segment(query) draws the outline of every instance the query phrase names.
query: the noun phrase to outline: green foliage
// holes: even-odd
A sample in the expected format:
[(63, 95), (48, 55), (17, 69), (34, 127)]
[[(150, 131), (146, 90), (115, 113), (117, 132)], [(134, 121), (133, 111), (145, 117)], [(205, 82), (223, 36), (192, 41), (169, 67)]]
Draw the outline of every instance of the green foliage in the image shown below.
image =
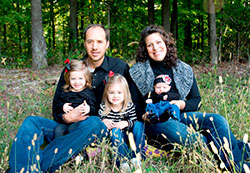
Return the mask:
[[(78, 38), (73, 42), (77, 43), (76, 49), (84, 53), (83, 38), (83, 31), (86, 26), (91, 23), (99, 23), (104, 25), (111, 30), (110, 47), (107, 54), (129, 61), (134, 60), (136, 52), (137, 45), (127, 46), (132, 42), (138, 42), (140, 37), (140, 33), (148, 24), (148, 12), (147, 1), (130, 0), (126, 1), (96, 0), (85, 1), (81, 0), (78, 3), (77, 19), (78, 25)], [(0, 19), (1, 28), (0, 29), (0, 55), (8, 58), (7, 65), (11, 68), (16, 68), (29, 67), (31, 63), (31, 5), (30, 1), (20, 0), (15, 1), (11, 0), (1, 0), (0, 7), (1, 14)], [(250, 15), (249, 4), (244, 0), (230, 0), (226, 1), (220, 0), (216, 0), (216, 7), (217, 31), (217, 37), (221, 39), (221, 61), (228, 61), (236, 60), (245, 62), (248, 59), (250, 34), (249, 25)], [(209, 62), (209, 49), (207, 13), (207, 1), (200, 0), (188, 1), (182, 0), (178, 2), (178, 31), (177, 46), (181, 59), (185, 59), (189, 62), (198, 63)], [(53, 7), (50, 0), (42, 0), (43, 23), (44, 33), (47, 45), (48, 56), (47, 59), (51, 66), (65, 57), (71, 56), (76, 51), (69, 48), (71, 40), (70, 39), (69, 21), (70, 9), (70, 2), (65, 0), (57, 1), (53, 1)], [(161, 10), (162, 2), (159, 0), (155, 0), (155, 24), (161, 25)], [(185, 41), (187, 38), (187, 24), (191, 24), (191, 44), (187, 45)], [(52, 23), (53, 18), (55, 26), (55, 32), (53, 36)], [(170, 3), (172, 12), (172, 6), (173, 0)]]

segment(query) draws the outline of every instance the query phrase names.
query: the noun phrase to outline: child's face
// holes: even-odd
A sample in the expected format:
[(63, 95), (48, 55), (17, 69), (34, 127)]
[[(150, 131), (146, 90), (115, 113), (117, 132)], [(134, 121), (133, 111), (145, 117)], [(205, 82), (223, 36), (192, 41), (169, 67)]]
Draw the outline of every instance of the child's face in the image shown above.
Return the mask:
[(82, 71), (72, 71), (71, 73), (70, 71), (69, 81), (70, 79), (70, 84), (73, 89), (71, 90), (74, 92), (79, 92), (83, 90), (85, 88), (86, 82), (84, 75), (84, 72)]
[(155, 92), (156, 94), (160, 94), (164, 92), (168, 92), (170, 90), (171, 86), (165, 83), (158, 83), (154, 86)]
[(111, 84), (108, 89), (107, 92), (108, 101), (114, 106), (122, 106), (122, 104), (124, 100), (124, 95), (125, 95), (121, 85), (122, 84), (116, 83), (112, 84)]

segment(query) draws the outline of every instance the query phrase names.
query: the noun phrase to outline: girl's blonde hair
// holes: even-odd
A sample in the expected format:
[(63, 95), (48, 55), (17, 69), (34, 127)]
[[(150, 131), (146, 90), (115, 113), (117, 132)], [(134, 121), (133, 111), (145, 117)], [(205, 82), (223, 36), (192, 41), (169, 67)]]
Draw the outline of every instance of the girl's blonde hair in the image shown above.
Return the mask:
[(121, 108), (120, 112), (124, 112), (127, 108), (130, 101), (131, 103), (131, 96), (128, 84), (126, 80), (123, 76), (119, 74), (115, 74), (115, 75), (109, 78), (107, 84), (105, 86), (102, 100), (105, 105), (105, 109), (103, 113), (105, 115), (109, 114), (111, 110), (111, 104), (108, 100), (108, 91), (109, 87), (113, 84), (117, 84), (117, 83), (121, 85), (121, 89), (123, 90), (124, 94), (124, 100), (122, 104), (122, 110)]
[(80, 60), (71, 60), (70, 65), (70, 69), (66, 69), (69, 71), (65, 71), (64, 76), (65, 82), (66, 82), (64, 86), (63, 87), (64, 91), (67, 92), (71, 91), (72, 90), (72, 86), (70, 84), (70, 73), (73, 71), (83, 71), (84, 73), (84, 77), (86, 81), (86, 85), (85, 83), (86, 88), (91, 88), (92, 79), (92, 75), (88, 69), (86, 63), (84, 61)]

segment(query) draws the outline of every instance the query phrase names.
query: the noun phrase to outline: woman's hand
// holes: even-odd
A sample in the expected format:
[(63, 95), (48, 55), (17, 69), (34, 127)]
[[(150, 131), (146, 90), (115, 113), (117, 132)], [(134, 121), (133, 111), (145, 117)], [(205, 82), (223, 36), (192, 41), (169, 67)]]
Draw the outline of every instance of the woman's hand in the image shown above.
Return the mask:
[(129, 123), (128, 125), (128, 121), (122, 121), (118, 122), (115, 122), (114, 125), (115, 128), (124, 129), (126, 127), (128, 127)]
[(107, 126), (108, 130), (110, 130), (114, 128), (115, 127), (115, 123), (111, 120), (107, 119), (103, 119), (102, 122)]
[(63, 106), (63, 110), (66, 114), (67, 113), (73, 110), (74, 109), (71, 105), (70, 107), (71, 103), (65, 103)]
[(86, 105), (83, 105), (84, 103), (71, 110), (70, 112), (63, 114), (63, 120), (67, 123), (72, 123), (84, 120), (88, 117), (90, 116), (86, 115), (83, 115), (83, 107)]
[(169, 102), (172, 104), (174, 104), (178, 106), (180, 110), (184, 110), (186, 106), (186, 105), (185, 101), (181, 100), (173, 100)]

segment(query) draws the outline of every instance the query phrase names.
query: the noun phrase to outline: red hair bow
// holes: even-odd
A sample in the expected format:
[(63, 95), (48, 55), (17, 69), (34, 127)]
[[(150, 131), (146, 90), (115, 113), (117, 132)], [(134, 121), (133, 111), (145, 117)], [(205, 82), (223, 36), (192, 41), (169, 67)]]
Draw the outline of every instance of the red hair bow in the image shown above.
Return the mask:
[(63, 62), (66, 64), (70, 63), (70, 61), (71, 60), (67, 59)]
[(110, 77), (114, 76), (114, 72), (110, 71), (109, 72), (108, 78), (109, 77)]
[(69, 63), (70, 65), (70, 60), (68, 59), (67, 58), (64, 62), (66, 65), (65, 72), (68, 72), (70, 70), (70, 66)]

